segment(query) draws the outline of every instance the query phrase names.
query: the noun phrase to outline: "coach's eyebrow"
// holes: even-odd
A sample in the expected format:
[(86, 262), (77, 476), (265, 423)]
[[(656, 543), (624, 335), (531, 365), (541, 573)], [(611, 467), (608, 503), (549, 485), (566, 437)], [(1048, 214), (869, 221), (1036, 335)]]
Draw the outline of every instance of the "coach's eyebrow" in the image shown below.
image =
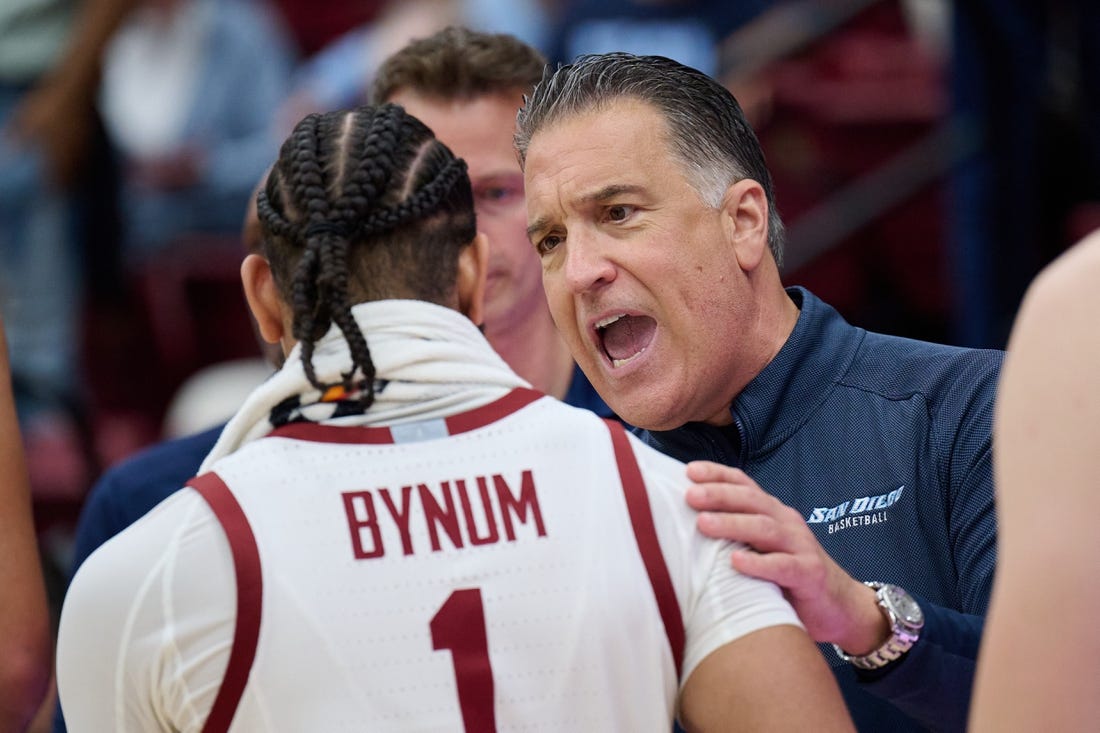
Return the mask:
[[(636, 184), (612, 184), (583, 195), (578, 199), (581, 205), (602, 203), (624, 194), (640, 194), (645, 192), (644, 187)], [(539, 217), (527, 227), (527, 238), (532, 241), (535, 235), (544, 230), (550, 228), (551, 224), (549, 217)]]
[(613, 184), (604, 187), (594, 192), (582, 196), (580, 200), (583, 203), (600, 203), (623, 194), (636, 194), (641, 193), (645, 190), (642, 186), (634, 184)]
[(550, 219), (547, 217), (540, 217), (528, 226), (526, 232), (529, 241), (532, 241), (535, 234), (550, 227)]

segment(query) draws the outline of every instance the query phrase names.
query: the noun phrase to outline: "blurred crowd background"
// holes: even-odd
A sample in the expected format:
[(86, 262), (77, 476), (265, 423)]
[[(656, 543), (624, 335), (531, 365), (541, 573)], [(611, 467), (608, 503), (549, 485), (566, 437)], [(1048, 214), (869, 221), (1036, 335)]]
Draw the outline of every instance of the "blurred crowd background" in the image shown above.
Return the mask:
[(88, 120), (56, 115), (84, 152), (52, 179), (65, 182), (67, 214), (60, 213), (44, 169), (51, 161), (20, 146), (11, 119), (48, 70), (47, 60), (32, 61), (40, 40), (21, 30), (20, 10), (64, 5), (56, 30), (80, 21), (80, 1), (4, 0), (0, 13), (0, 303), (10, 339), (14, 377), (46, 567), (55, 593), (63, 589), (73, 528), (85, 493), (103, 469), (154, 441), (217, 425), (266, 374), (238, 284), (241, 223), (249, 194), (293, 124), (307, 112), (351, 106), (362, 100), (379, 61), (408, 41), (453, 23), (513, 34), (541, 49), (552, 62), (566, 62), (578, 53), (618, 50), (667, 55), (712, 74), (734, 90), (762, 138), (788, 232), (784, 280), (807, 286), (853, 322), (869, 329), (960, 345), (1002, 347), (1024, 288), (1038, 269), (1100, 222), (1100, 5), (1090, 0), (737, 0), (144, 0), (110, 39)]

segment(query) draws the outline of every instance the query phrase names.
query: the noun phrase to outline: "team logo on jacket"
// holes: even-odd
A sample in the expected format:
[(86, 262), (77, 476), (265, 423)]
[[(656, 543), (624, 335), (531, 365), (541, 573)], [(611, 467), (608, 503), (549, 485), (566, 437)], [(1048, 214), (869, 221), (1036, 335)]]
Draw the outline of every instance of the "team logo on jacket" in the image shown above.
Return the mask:
[(813, 509), (805, 521), (809, 524), (828, 524), (828, 533), (832, 534), (854, 527), (868, 526), (887, 522), (889, 517), (887, 510), (900, 499), (905, 488), (904, 484), (889, 492), (877, 495), (865, 496), (846, 501), (833, 507), (818, 507)]

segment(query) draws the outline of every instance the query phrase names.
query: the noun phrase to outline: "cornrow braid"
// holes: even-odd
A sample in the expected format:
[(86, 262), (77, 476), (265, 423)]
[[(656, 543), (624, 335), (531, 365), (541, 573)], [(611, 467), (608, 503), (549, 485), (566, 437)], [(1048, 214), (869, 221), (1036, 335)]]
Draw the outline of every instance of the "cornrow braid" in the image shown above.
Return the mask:
[(258, 214), (260, 218), (266, 225), (272, 236), (283, 237), (289, 235), (293, 227), (278, 210), (273, 207), (270, 200), (266, 189), (261, 189), (257, 195), (257, 204)]
[(454, 159), (441, 169), (433, 180), (422, 188), (413, 196), (392, 207), (373, 212), (361, 225), (358, 230), (363, 236), (381, 234), (391, 230), (432, 210), (447, 193), (458, 178), (467, 174), (465, 162), (460, 159)]
[[(397, 105), (388, 104), (306, 116), (279, 149), (281, 153), (256, 201), (264, 237), (263, 245), (281, 295), (293, 310), (292, 335), (301, 343), (303, 367), (309, 382), (323, 393), (339, 385), (365, 408), (373, 404), (376, 372), (366, 338), (350, 310), (355, 303), (390, 298), (414, 298), (445, 305), (453, 303), (458, 256), (477, 234), (466, 164), (435, 139), (429, 129)], [(352, 363), (339, 382), (327, 383), (317, 377), (312, 360), (315, 345), (335, 323), (348, 343)]]
[(329, 212), (322, 140), (331, 127), (323, 115), (313, 114), (306, 117), (291, 136), (290, 174), (288, 178), (291, 199), (298, 209), (306, 212), (297, 237), (305, 243), (304, 255), (300, 260), (295, 279), (293, 336), (302, 344), (302, 360), (311, 383), (323, 390), (325, 386), (318, 381), (313, 369), (312, 358), (314, 343), (324, 335), (331, 322), (332, 304), (323, 296), (327, 295), (323, 274), (326, 266), (326, 242), (332, 238), (332, 232), (326, 230)]
[(395, 147), (402, 110), (392, 105), (379, 111), (365, 125), (361, 119), (351, 129), (346, 148), (352, 156), (358, 148), (361, 162), (375, 156), (383, 164), (372, 166), (356, 166), (349, 172), (347, 167), (343, 167), (344, 179), (338, 182), (343, 194), (333, 204), (334, 218), (347, 232), (346, 236), (330, 240), (330, 246), (323, 252), (321, 280), (326, 287), (324, 294), (331, 302), (345, 304), (343, 308), (332, 313), (332, 319), (340, 329), (348, 343), (353, 362), (352, 369), (342, 375), (342, 385), (349, 393), (355, 388), (354, 375), (359, 370), (368, 395), (373, 399), (373, 385), (376, 372), (365, 338), (351, 314), (348, 287), (349, 276), (348, 269), (349, 237), (356, 236), (355, 221), (363, 216), (393, 177), (394, 161), (389, 151)]

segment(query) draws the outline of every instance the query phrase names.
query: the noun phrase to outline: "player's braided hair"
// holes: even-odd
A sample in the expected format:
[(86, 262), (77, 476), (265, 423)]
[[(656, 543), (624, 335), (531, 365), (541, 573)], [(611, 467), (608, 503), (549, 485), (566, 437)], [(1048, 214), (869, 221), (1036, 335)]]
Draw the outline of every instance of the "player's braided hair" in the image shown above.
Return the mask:
[[(285, 141), (264, 189), (258, 193), (257, 205), (264, 236), (264, 249), (280, 291), (293, 310), (292, 334), (301, 344), (303, 365), (309, 381), (323, 392), (337, 384), (350, 394), (357, 386), (364, 409), (373, 402), (375, 370), (365, 337), (350, 312), (353, 303), (388, 298), (412, 298), (448, 305), (453, 297), (459, 252), (475, 238), (476, 230), (471, 189), (464, 162), (433, 137), (429, 129), (397, 105), (387, 104), (306, 116)], [(339, 383), (325, 384), (317, 380), (312, 361), (314, 345), (335, 322), (351, 347), (352, 366)]]

